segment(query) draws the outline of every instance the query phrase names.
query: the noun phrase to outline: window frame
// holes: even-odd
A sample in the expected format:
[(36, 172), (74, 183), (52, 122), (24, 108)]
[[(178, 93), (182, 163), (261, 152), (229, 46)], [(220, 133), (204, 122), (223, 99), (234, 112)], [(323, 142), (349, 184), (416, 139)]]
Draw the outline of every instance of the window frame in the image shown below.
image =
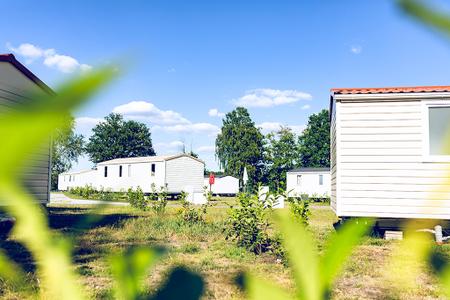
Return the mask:
[(108, 176), (108, 166), (104, 166), (104, 178), (107, 178)]
[(324, 184), (323, 180), (324, 176), (323, 174), (319, 174), (319, 186), (323, 186)]
[(123, 169), (122, 165), (119, 165), (119, 177), (122, 177), (122, 173)]
[(450, 162), (450, 155), (434, 155), (430, 154), (430, 149), (429, 126), (429, 109), (438, 107), (446, 107), (450, 108), (450, 100), (442, 100), (438, 101), (422, 101), (422, 121), (423, 135), (422, 133), (423, 138), (422, 156), (423, 162), (440, 162), (444, 163), (446, 162)]
[(156, 170), (156, 164), (155, 163), (151, 163), (151, 176), (155, 176)]
[(302, 174), (297, 174), (296, 177), (296, 186), (301, 186), (302, 184), (302, 180), (303, 182), (302, 178)]

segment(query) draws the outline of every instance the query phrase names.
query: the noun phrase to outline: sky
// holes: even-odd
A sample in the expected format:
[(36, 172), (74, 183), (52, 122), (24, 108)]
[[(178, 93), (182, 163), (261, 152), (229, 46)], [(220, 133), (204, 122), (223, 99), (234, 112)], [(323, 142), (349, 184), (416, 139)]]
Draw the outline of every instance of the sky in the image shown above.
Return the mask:
[[(169, 1), (7, 1), (8, 14), (0, 19), (0, 52), (12, 53), (34, 73), (51, 87), (57, 89), (58, 85), (74, 76), (102, 65), (120, 62), (125, 68), (120, 76), (98, 94), (86, 105), (75, 112), (76, 131), (88, 138), (93, 127), (111, 112), (122, 113), (126, 118), (142, 121), (151, 128), (153, 144), (158, 155), (181, 152), (183, 143), (187, 150), (193, 150), (205, 161), (208, 169), (219, 169), (214, 154), (215, 138), (220, 129), (223, 115), (238, 106), (246, 106), (255, 122), (265, 133), (276, 130), (282, 125), (291, 127), (296, 133), (301, 133), (310, 115), (328, 107), (331, 87), (368, 87), (434, 85), (447, 85), (450, 66), (450, 40), (418, 23), (400, 11), (393, 0), (366, 1), (333, 0), (313, 1), (234, 1)], [(72, 169), (79, 170), (93, 166), (86, 157), (82, 157)], [(432, 1), (441, 4), (445, 1)]]

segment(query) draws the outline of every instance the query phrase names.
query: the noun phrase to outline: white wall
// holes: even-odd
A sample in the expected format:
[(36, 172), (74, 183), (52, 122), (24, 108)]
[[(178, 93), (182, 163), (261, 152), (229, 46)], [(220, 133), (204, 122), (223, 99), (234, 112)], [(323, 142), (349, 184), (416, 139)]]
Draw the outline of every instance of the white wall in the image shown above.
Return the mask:
[[(331, 177), (329, 172), (288, 172), (287, 174), (286, 189), (291, 197), (299, 196), (302, 194), (308, 194), (309, 196), (313, 196), (326, 197), (330, 196), (331, 188)], [(323, 177), (323, 183), (321, 186), (319, 183), (319, 177), (321, 174)], [(301, 176), (300, 184), (298, 184), (297, 177)]]
[[(165, 161), (158, 161), (156, 162), (137, 163), (129, 164), (102, 164), (97, 166), (98, 177), (97, 188), (110, 189), (116, 192), (128, 190), (130, 187), (134, 189), (139, 187), (146, 193), (152, 192), (151, 187), (154, 183), (157, 189), (165, 186)], [(152, 176), (151, 168), (151, 164), (155, 164), (155, 172)], [(119, 176), (119, 169), (122, 165), (122, 177)], [(107, 177), (104, 176), (105, 167), (107, 167)], [(130, 168), (130, 173), (128, 172), (128, 168)]]
[[(203, 192), (203, 184), (204, 164), (200, 161), (191, 158), (186, 156), (182, 156), (164, 161), (145, 162), (117, 164), (107, 163), (99, 163), (96, 170), (85, 172), (78, 172), (62, 174), (59, 177), (58, 186), (60, 190), (66, 190), (70, 187), (90, 185), (98, 190), (102, 189), (116, 192), (127, 191), (130, 187), (134, 189), (139, 187), (146, 193), (152, 192), (152, 185), (153, 183), (158, 191), (162, 187), (167, 187), (169, 193), (179, 193), (191, 186), (195, 192)], [(152, 175), (152, 164), (155, 164), (155, 171)], [(119, 176), (120, 172), (120, 166), (122, 166), (122, 176)], [(105, 178), (105, 167), (107, 167), (107, 175)], [(70, 175), (72, 180), (68, 181)]]
[(98, 177), (98, 172), (95, 170), (86, 170), (88, 171), (76, 172), (66, 173), (58, 175), (58, 190), (65, 191), (70, 188), (77, 187), (83, 187), (89, 185), (93, 187), (97, 187)]
[(177, 158), (166, 160), (166, 174), (165, 179), (167, 183), (168, 191), (171, 193), (178, 193), (182, 191), (186, 191), (190, 187), (194, 188), (194, 192), (203, 192), (204, 167), (204, 163), (195, 159), (186, 156), (182, 156)]
[[(212, 185), (211, 190), (213, 194), (224, 195), (234, 195), (239, 193), (239, 179), (236, 178), (232, 176), (225, 176), (223, 177), (216, 177), (215, 179), (215, 183)], [(207, 187), (209, 191), (209, 178), (204, 178), (204, 186), (208, 186)]]
[[(41, 95), (45, 95), (45, 93), (41, 88), (19, 71), (9, 62), (0, 62), (0, 114), (13, 110), (18, 103), (22, 103), (28, 101), (30, 93)], [(47, 203), (49, 198), (50, 168), (50, 154), (49, 147), (45, 147), (39, 154), (35, 154), (29, 161), (27, 165), (31, 166), (22, 172), (23, 183), (32, 196), (40, 203)]]
[[(337, 192), (336, 199), (337, 204), (333, 208), (338, 216), (366, 216), (373, 217), (450, 219), (450, 164), (446, 162), (431, 162), (424, 160), (424, 127), (422, 95), (396, 95), (391, 96), (390, 101), (367, 100), (355, 102), (341, 98), (342, 102), (338, 103), (336, 128), (337, 136), (336, 157), (331, 162), (337, 162), (336, 173)], [(360, 95), (352, 95), (356, 100)]]

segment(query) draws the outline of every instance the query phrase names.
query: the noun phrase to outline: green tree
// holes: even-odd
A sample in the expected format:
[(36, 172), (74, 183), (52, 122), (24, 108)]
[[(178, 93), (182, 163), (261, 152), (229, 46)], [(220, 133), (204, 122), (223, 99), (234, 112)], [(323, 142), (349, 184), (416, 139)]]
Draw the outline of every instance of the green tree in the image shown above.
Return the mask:
[(330, 167), (330, 123), (328, 110), (324, 109), (316, 114), (312, 114), (309, 118), (307, 126), (303, 133), (299, 138), (299, 145), (301, 161), (301, 165), (305, 167)]
[(56, 190), (58, 181), (58, 175), (69, 170), (74, 162), (77, 162), (78, 158), (84, 151), (84, 141), (82, 135), (78, 135), (74, 133), (74, 121), (72, 117), (69, 122), (69, 126), (63, 130), (57, 130), (53, 136), (52, 153), (51, 182), (51, 186), (52, 190)]
[(238, 107), (234, 110), (226, 114), (221, 130), (216, 140), (216, 155), (222, 168), (226, 174), (240, 178), (242, 181), (244, 167), (246, 167), (248, 174), (250, 187), (255, 187), (257, 183), (261, 178), (263, 163), (263, 136), (252, 120), (246, 108)]
[(93, 129), (93, 134), (89, 139), (86, 149), (91, 161), (95, 163), (107, 160), (118, 158), (146, 156), (154, 156), (155, 152), (152, 146), (151, 134), (149, 129), (145, 124), (131, 120), (125, 121), (120, 114), (112, 113), (105, 118), (105, 121), (97, 125)]
[(286, 189), (286, 172), (294, 167), (298, 166), (300, 160), (297, 138), (290, 128), (285, 127), (281, 127), (279, 131), (270, 133), (266, 136), (265, 151), (264, 153), (265, 157), (265, 180), (272, 190), (282, 189)]

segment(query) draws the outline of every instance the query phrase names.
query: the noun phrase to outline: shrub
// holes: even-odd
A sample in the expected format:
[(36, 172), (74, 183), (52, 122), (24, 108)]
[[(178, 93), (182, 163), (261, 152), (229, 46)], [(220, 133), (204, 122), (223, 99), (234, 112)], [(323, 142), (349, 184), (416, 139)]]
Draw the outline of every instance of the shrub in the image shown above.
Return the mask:
[(213, 196), (212, 192), (208, 189), (208, 186), (204, 186), (203, 189), (203, 193), (208, 202), (211, 201), (212, 201)]
[(236, 240), (237, 244), (245, 248), (254, 253), (259, 254), (270, 250), (271, 240), (269, 236), (268, 231), (270, 224), (267, 217), (267, 213), (271, 210), (269, 206), (265, 206), (264, 202), (258, 200), (258, 196), (245, 193), (238, 194), (238, 207), (229, 209), (225, 230), (226, 238)]
[(127, 193), (127, 197), (128, 201), (132, 207), (139, 209), (144, 211), (148, 209), (148, 202), (143, 193), (142, 189), (138, 186), (135, 191), (131, 188), (128, 189)]
[(159, 191), (157, 190), (155, 185), (154, 182), (151, 186), (152, 190), (152, 192), (149, 197), (150, 197), (150, 200), (154, 200), (151, 203), (151, 208), (155, 213), (160, 214), (164, 214), (165, 212), (168, 201), (168, 192), (166, 187), (160, 187)]
[(182, 204), (182, 208), (178, 211), (178, 215), (180, 218), (182, 222), (189, 223), (204, 223), (205, 221), (205, 216), (207, 212), (207, 210), (208, 204), (204, 204), (199, 208), (192, 207), (191, 203), (187, 201), (183, 201)]
[(290, 206), (290, 210), (294, 219), (295, 220), (306, 225), (308, 224), (309, 218), (311, 213), (309, 207), (309, 200), (304, 200), (300, 198), (295, 198), (290, 201), (289, 206)]

